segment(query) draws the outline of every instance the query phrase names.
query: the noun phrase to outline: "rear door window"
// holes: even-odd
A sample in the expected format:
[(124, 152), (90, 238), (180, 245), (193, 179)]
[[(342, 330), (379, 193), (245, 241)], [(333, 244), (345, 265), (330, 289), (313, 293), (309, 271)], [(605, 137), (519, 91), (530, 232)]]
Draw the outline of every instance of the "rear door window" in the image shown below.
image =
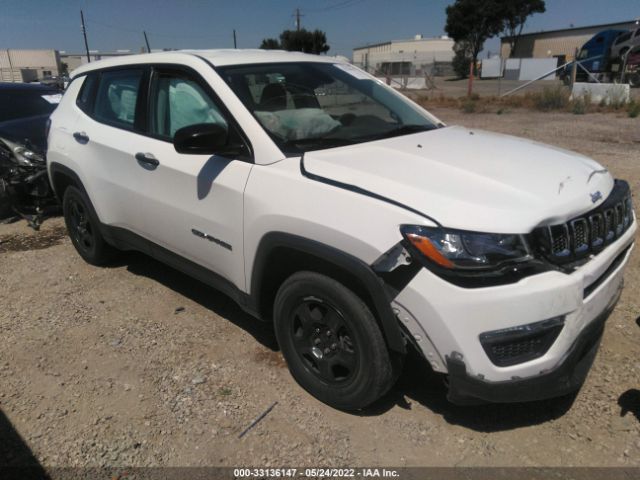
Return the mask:
[(631, 37), (631, 32), (623, 34), (622, 35), (618, 37), (618, 38), (615, 42), (615, 44), (620, 44), (630, 39)]
[(128, 129), (132, 129), (134, 125), (137, 99), (143, 74), (143, 69), (127, 69), (125, 70), (119, 70), (105, 71), (101, 75), (95, 101), (95, 105), (93, 115), (96, 120), (119, 127)]

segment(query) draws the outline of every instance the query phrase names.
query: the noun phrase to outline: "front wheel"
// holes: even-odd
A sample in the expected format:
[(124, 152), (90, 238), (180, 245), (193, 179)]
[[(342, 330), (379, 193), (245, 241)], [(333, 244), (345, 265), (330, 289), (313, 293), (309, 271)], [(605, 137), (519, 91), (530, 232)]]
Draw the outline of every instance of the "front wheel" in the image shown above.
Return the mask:
[(291, 373), (298, 383), (316, 398), (336, 408), (347, 410), (356, 410), (366, 407), (378, 399), (391, 388), (399, 371), (399, 362), (390, 355), (376, 320), (367, 306), (357, 295), (340, 283), (326, 276), (313, 272), (298, 272), (289, 277), (282, 285), (277, 294), (274, 307), (274, 319), (276, 336)]

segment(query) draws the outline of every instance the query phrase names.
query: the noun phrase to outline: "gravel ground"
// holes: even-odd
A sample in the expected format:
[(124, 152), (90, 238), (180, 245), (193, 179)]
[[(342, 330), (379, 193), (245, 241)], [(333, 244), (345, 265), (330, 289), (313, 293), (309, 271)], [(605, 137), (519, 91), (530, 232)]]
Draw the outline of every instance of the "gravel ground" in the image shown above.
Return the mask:
[[(531, 404), (458, 407), (448, 404), (440, 378), (428, 372), (421, 360), (410, 358), (397, 386), (378, 405), (356, 415), (336, 411), (315, 400), (293, 382), (277, 349), (272, 329), (247, 317), (230, 299), (140, 254), (128, 254), (108, 269), (86, 265), (74, 251), (59, 218), (46, 221), (40, 232), (33, 232), (22, 222), (0, 227), (0, 465), (29, 463), (34, 458), (47, 468), (57, 466), (183, 466), (187, 465), (268, 466), (428, 465), (433, 466), (640, 466), (640, 329), (634, 324), (640, 313), (640, 256), (634, 254), (626, 274), (626, 288), (618, 307), (608, 321), (602, 347), (584, 388), (575, 396)], [(639, 191), (640, 120), (610, 114), (572, 115), (514, 111), (503, 114), (465, 114), (452, 110), (433, 110), (448, 123), (520, 135), (578, 151), (596, 158)], [(274, 402), (278, 402), (269, 415), (240, 440), (238, 434)]]

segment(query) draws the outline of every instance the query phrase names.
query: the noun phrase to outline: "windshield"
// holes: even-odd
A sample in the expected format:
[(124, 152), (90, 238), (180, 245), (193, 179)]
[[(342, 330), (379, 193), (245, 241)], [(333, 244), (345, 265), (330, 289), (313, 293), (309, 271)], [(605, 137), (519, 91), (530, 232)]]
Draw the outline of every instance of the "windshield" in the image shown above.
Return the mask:
[(295, 63), (262, 64), (222, 67), (215, 68), (285, 154), (298, 154), (306, 151), (364, 142), (438, 128), (438, 124), (412, 103), (360, 70), (348, 64), (299, 62)]

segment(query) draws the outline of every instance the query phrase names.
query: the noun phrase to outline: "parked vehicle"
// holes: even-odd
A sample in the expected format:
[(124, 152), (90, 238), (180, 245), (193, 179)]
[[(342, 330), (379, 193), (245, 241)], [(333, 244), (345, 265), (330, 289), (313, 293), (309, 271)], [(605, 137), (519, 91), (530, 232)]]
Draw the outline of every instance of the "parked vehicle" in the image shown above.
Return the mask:
[(153, 53), (93, 62), (76, 70), (62, 102), (52, 116), (47, 162), (51, 183), (62, 202), (68, 233), (80, 256), (91, 264), (104, 265), (120, 250), (140, 250), (226, 293), (256, 318), (273, 323), (279, 345), (294, 378), (312, 395), (339, 409), (360, 409), (372, 403), (393, 386), (408, 348), (416, 348), (437, 372), (446, 374), (452, 403), (530, 401), (562, 395), (580, 388), (596, 353), (606, 320), (619, 297), (637, 226), (628, 184), (582, 155), (503, 135), (445, 125), (428, 112), (358, 68), (335, 58), (277, 51), (212, 50)]
[(611, 58), (614, 59), (622, 57), (632, 48), (640, 45), (640, 28), (636, 28), (636, 29), (623, 33), (616, 38), (611, 47)]
[(0, 219), (19, 217), (25, 218), (31, 226), (37, 229), (46, 215), (58, 210), (57, 201), (50, 186), (47, 175), (45, 159), (46, 147), (46, 130), (49, 117), (61, 98), (60, 91), (45, 86), (11, 83), (0, 83)]
[[(584, 82), (594, 81), (593, 78), (600, 80), (606, 79), (610, 72), (611, 48), (614, 43), (619, 36), (626, 32), (623, 30), (615, 30), (611, 29), (599, 32), (583, 45), (578, 54), (577, 60), (579, 60), (583, 68), (578, 67), (576, 74), (577, 81)], [(571, 81), (571, 73), (573, 69), (573, 61), (563, 69), (559, 75), (566, 85)], [(591, 78), (590, 75), (585, 70), (591, 73)]]
[(640, 87), (640, 46), (636, 46), (627, 51), (623, 57), (620, 57), (612, 62), (611, 69), (614, 77), (614, 81), (628, 83), (632, 88), (636, 88)]

